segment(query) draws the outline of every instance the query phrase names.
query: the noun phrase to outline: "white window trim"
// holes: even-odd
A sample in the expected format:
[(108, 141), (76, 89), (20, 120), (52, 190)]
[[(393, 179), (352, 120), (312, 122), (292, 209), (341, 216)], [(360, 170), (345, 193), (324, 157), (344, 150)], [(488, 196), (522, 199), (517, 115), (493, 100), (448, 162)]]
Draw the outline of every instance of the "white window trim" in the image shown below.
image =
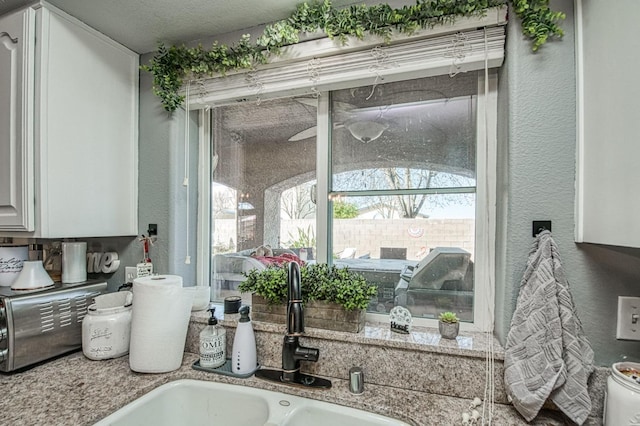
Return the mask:
[[(304, 46), (313, 42), (317, 50), (318, 40), (302, 43), (293, 47), (281, 64), (254, 73), (252, 78), (261, 81), (260, 93), (255, 93), (255, 86), (248, 84), (246, 72), (222, 78), (209, 78), (197, 93), (191, 94), (189, 109), (202, 109), (200, 136), (200, 188), (210, 188), (211, 169), (209, 156), (210, 116), (206, 111), (208, 107), (234, 103), (241, 99), (261, 99), (296, 96), (319, 91), (317, 151), (317, 194), (327, 194), (329, 186), (329, 101), (326, 91), (373, 84), (377, 78), (384, 77), (384, 83), (402, 80), (448, 74), (452, 66), (451, 47), (459, 41), (458, 33), (425, 38), (423, 30), (418, 37), (401, 37), (406, 41), (383, 47), (396, 66), (376, 69), (377, 73), (372, 73), (369, 68), (377, 62), (368, 55), (371, 44), (360, 43), (356, 48), (324, 47), (323, 67), (318, 81), (310, 80), (307, 70), (308, 60), (314, 56)], [(487, 70), (502, 65), (504, 54), (506, 8), (497, 8), (495, 13), (490, 13), (491, 24), (484, 22), (487, 18), (466, 18), (463, 23), (464, 28), (455, 28), (466, 36), (465, 53), (457, 68), (458, 72), (485, 69), (485, 74), (479, 79), (477, 132), (476, 251), (474, 306), (474, 323), (460, 323), (463, 331), (493, 331), (494, 316), (496, 177), (497, 113), (497, 73)], [(317, 203), (318, 262), (326, 262), (327, 247), (330, 243), (327, 197), (319, 196)], [(198, 281), (204, 283), (210, 282), (210, 238), (198, 238)], [(202, 190), (199, 197), (198, 236), (210, 236), (210, 191)], [(436, 327), (437, 320), (415, 318), (413, 324)], [(369, 321), (388, 322), (388, 315), (366, 314)], [(308, 53), (299, 55), (296, 60), (287, 59), (296, 51)], [(491, 26), (477, 30), (482, 24)], [(485, 76), (489, 77), (485, 86)]]

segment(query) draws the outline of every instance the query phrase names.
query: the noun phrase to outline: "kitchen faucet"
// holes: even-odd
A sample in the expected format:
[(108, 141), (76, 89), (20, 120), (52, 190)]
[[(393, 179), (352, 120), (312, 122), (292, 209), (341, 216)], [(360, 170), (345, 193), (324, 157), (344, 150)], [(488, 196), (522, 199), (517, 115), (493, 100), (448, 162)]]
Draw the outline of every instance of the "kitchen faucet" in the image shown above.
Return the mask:
[(282, 354), (282, 370), (261, 369), (255, 372), (256, 377), (290, 384), (320, 388), (331, 388), (331, 382), (325, 379), (301, 373), (300, 368), (300, 361), (306, 361), (317, 362), (319, 355), (319, 349), (301, 346), (298, 338), (304, 334), (304, 312), (303, 307), (299, 265), (293, 261), (288, 264), (288, 283), (287, 320), (287, 331), (284, 338)]

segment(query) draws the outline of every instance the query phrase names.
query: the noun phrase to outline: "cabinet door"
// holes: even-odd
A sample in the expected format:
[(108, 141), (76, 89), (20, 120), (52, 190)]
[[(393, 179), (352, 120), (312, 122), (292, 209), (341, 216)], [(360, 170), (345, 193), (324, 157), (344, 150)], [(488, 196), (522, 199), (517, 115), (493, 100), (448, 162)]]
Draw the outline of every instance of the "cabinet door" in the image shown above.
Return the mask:
[(0, 18), (0, 230), (30, 231), (34, 230), (33, 199), (33, 139), (30, 108), (32, 108), (33, 88), (33, 67), (31, 59), (33, 55), (33, 39), (34, 15), (32, 9)]
[(45, 238), (137, 235), (137, 129), (138, 55), (132, 52), (66, 14), (44, 8), (39, 10), (38, 46), (41, 62), (37, 70), (36, 101), (38, 112), (35, 123), (37, 131), (36, 175), (39, 186), (37, 197), (39, 204), (36, 220), (39, 235)]
[(613, 8), (609, 2), (583, 0), (576, 2), (578, 54), (578, 127), (576, 241), (630, 247), (640, 247), (640, 174), (639, 170), (640, 146), (639, 140), (640, 128), (640, 80), (637, 75), (640, 64), (640, 27), (637, 22), (640, 17), (640, 3), (636, 0), (618, 0)]

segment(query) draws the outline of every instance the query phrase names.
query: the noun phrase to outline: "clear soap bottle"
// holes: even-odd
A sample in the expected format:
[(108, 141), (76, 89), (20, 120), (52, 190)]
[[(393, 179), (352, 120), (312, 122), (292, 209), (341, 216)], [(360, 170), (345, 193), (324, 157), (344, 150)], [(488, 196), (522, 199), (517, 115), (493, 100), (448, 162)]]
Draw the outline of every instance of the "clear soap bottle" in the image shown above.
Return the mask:
[(217, 368), (225, 364), (226, 360), (226, 330), (223, 326), (219, 325), (215, 315), (215, 306), (209, 309), (211, 316), (208, 321), (208, 325), (200, 332), (200, 366), (207, 368)]

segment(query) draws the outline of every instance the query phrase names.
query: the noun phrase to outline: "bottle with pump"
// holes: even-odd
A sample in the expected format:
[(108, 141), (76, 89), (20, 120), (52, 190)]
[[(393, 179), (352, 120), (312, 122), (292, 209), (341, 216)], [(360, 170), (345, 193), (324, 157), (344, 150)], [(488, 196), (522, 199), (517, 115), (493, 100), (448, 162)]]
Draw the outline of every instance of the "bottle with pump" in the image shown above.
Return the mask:
[(218, 324), (215, 314), (215, 307), (208, 309), (212, 314), (208, 321), (208, 325), (200, 332), (200, 366), (207, 368), (217, 368), (225, 364), (226, 360), (226, 331), (224, 327)]
[(242, 306), (239, 311), (240, 317), (237, 327), (233, 343), (232, 352), (232, 372), (236, 374), (248, 374), (254, 371), (257, 366), (256, 346), (255, 337), (251, 321), (249, 315), (250, 310), (249, 306)]

